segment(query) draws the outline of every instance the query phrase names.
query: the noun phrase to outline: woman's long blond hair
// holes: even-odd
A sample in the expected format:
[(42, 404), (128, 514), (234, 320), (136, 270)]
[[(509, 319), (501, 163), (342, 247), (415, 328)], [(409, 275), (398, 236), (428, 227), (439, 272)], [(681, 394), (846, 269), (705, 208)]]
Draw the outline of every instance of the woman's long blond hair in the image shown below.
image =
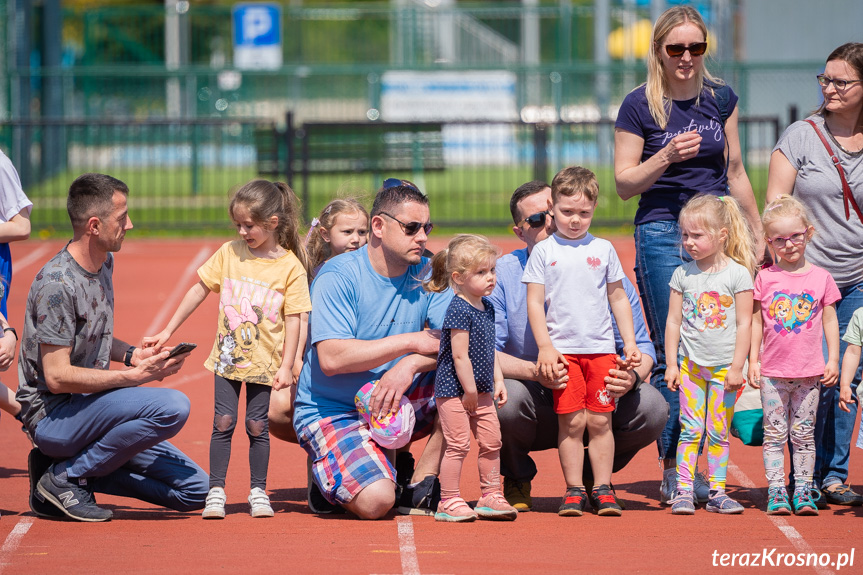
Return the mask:
[(699, 225), (706, 231), (716, 237), (723, 228), (727, 230), (727, 238), (723, 247), (723, 252), (732, 259), (749, 270), (750, 274), (754, 275), (757, 263), (755, 253), (755, 246), (754, 235), (744, 216), (739, 204), (732, 196), (718, 196), (707, 194), (699, 194), (692, 198), (682, 209), (679, 216), (680, 225), (684, 226), (688, 223)]
[(423, 286), (427, 291), (436, 292), (442, 292), (451, 286), (455, 289), (451, 275), (456, 272), (463, 274), (476, 269), (492, 258), (498, 258), (499, 250), (484, 236), (472, 234), (458, 234), (450, 241), (447, 248), (436, 253), (430, 261), (431, 273), (430, 277), (423, 281)]
[[(651, 115), (656, 123), (661, 129), (665, 129), (668, 122), (671, 104), (668, 83), (659, 53), (666, 38), (673, 29), (688, 22), (698, 26), (707, 42), (707, 28), (699, 12), (690, 6), (675, 6), (665, 11), (657, 20), (654, 26), (651, 41), (651, 46), (647, 56), (647, 66), (646, 97)], [(706, 66), (702, 65), (696, 74), (696, 85), (705, 87), (712, 92), (714, 86), (719, 86), (723, 84), (722, 80), (711, 75)], [(700, 91), (695, 104), (700, 105)], [(709, 53), (704, 54), (705, 60)]]

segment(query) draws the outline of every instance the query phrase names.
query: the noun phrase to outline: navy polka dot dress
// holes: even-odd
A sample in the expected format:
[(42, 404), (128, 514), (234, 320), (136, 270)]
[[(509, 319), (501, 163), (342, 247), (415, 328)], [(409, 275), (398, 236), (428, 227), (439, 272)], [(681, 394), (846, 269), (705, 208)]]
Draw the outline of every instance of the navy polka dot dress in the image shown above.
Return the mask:
[(435, 397), (447, 398), (463, 396), (464, 391), (457, 377), (453, 360), (450, 330), (454, 328), (469, 331), (469, 346), (468, 351), (473, 370), (478, 393), (492, 393), (494, 388), (495, 329), (494, 309), (488, 298), (482, 298), (484, 310), (477, 309), (461, 297), (455, 296), (450, 303), (442, 326), (442, 335), (435, 381)]

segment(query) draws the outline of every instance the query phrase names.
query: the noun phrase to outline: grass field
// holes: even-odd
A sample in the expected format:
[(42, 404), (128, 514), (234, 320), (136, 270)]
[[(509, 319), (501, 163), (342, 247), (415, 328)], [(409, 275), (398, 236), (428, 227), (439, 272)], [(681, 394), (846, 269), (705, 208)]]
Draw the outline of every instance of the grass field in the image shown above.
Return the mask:
[[(307, 182), (299, 173), (294, 177), (293, 188), (304, 204), (304, 219), (307, 223), (333, 197), (354, 196), (370, 206), (374, 192), (386, 176), (410, 179), (430, 195), (433, 222), (448, 232), (472, 231), (489, 234), (505, 233), (511, 224), (509, 201), (512, 192), (521, 184), (534, 178), (531, 165), (462, 167), (416, 174), (406, 173), (372, 174), (311, 174)], [(129, 199), (132, 217), (140, 235), (205, 235), (230, 233), (232, 228), (227, 212), (228, 199), (233, 190), (257, 176), (254, 166), (243, 167), (175, 168), (164, 169), (118, 168), (109, 173), (127, 183), (131, 191)], [(96, 168), (64, 171), (26, 190), (35, 205), (31, 216), (34, 232), (45, 238), (69, 232), (69, 226), (65, 206), (68, 186), (79, 174)], [(600, 198), (595, 218), (595, 226), (625, 231), (633, 219), (637, 206), (636, 200), (624, 202), (615, 194), (612, 167), (587, 165), (596, 172), (600, 186)], [(766, 168), (755, 168), (748, 171), (757, 197), (762, 204), (766, 186)]]

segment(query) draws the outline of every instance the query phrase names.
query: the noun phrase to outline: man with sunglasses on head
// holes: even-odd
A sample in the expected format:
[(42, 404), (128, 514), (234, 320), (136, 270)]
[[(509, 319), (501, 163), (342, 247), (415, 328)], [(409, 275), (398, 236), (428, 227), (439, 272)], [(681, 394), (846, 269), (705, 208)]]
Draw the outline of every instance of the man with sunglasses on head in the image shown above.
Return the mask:
[[(526, 307), (526, 287), (521, 280), (528, 257), (534, 246), (554, 232), (553, 220), (548, 213), (552, 191), (546, 182), (532, 181), (519, 187), (511, 197), (510, 208), (514, 223), (513, 231), (527, 246), (503, 256), (497, 260), (497, 284), (490, 298), (495, 308), (496, 330), (496, 345), (508, 395), (508, 402), (498, 410), (502, 436), (501, 474), (505, 476), (504, 491), (507, 501), (521, 512), (531, 509), (531, 482), (538, 471), (529, 452), (556, 448), (558, 441), (558, 418), (553, 409), (553, 390), (565, 387), (567, 380), (566, 369), (562, 364), (558, 366), (558, 378), (552, 381), (542, 379), (535, 371), (538, 349), (528, 322)], [(668, 404), (657, 390), (649, 385), (640, 385), (653, 369), (655, 357), (635, 288), (629, 280), (624, 277), (623, 284), (633, 310), (633, 319), (638, 347), (642, 353), (642, 364), (635, 370), (611, 369), (605, 381), (608, 390), (617, 400), (617, 409), (611, 418), (615, 444), (613, 471), (618, 472), (642, 449), (658, 438), (668, 418)], [(584, 464), (585, 483), (591, 482), (590, 459), (585, 455)], [(615, 323), (614, 328), (617, 351), (621, 354), (623, 345)]]
[[(388, 179), (378, 192), (372, 207), (368, 245), (328, 260), (317, 274), (311, 288), (313, 311), (310, 315), (310, 343), (299, 379), (293, 422), (300, 444), (312, 458), (312, 478), (328, 502), (339, 505), (363, 519), (380, 519), (394, 506), (399, 485), (399, 512), (410, 514), (433, 515), (441, 494), (437, 476), (444, 444), (439, 425), (435, 425), (434, 380), (441, 327), (452, 293), (427, 293), (420, 284), (428, 259), (422, 255), (431, 229), (428, 199), (416, 186), (405, 180)], [(355, 394), (365, 383), (377, 380), (370, 403), (373, 414), (385, 414), (398, 405), (402, 396), (407, 396), (415, 408), (416, 420), (412, 440), (432, 433), (414, 471), (410, 452), (400, 453), (394, 470), (382, 449), (373, 440), (354, 404)]]

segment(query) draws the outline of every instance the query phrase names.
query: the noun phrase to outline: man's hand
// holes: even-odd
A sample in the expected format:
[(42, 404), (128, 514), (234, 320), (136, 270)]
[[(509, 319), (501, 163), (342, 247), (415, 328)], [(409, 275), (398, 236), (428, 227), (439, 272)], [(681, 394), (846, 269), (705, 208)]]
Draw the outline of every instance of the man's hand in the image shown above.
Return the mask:
[(547, 379), (540, 374), (536, 374), (537, 381), (545, 388), (553, 390), (560, 390), (565, 388), (569, 379), (568, 372), (568, 363), (560, 362), (555, 366), (552, 379)]
[(637, 381), (634, 370), (628, 369), (628, 361), (616, 356), (617, 368), (609, 370), (609, 375), (604, 378), (607, 390), (610, 396), (614, 398), (620, 398), (631, 390)]
[[(165, 377), (176, 374), (182, 367), (190, 352), (168, 359), (170, 350), (164, 350), (156, 354), (150, 349), (141, 350), (138, 363), (133, 369), (139, 372), (141, 378), (138, 385), (152, 381), (162, 381)], [(134, 353), (137, 354), (138, 350)]]
[(399, 407), (401, 398), (405, 391), (410, 387), (415, 373), (410, 369), (406, 367), (404, 361), (400, 361), (383, 374), (372, 392), (370, 399), (370, 413), (382, 418)]
[(496, 381), (494, 385), (494, 390), (493, 399), (497, 401), (497, 407), (499, 408), (505, 405), (508, 399), (507, 392), (505, 385), (503, 381)]

